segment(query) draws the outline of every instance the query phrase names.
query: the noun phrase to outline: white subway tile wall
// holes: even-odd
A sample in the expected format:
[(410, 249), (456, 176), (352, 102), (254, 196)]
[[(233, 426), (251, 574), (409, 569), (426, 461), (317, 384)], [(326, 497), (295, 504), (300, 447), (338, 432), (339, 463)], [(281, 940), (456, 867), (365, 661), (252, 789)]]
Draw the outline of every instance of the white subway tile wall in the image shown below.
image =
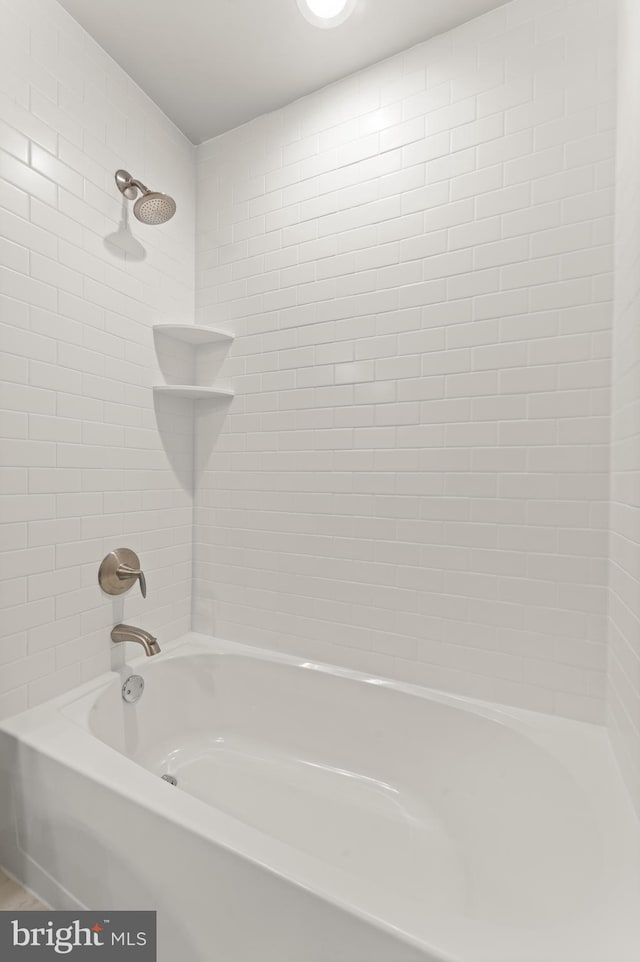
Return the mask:
[[(125, 616), (170, 639), (191, 627), (192, 490), (191, 484), (192, 424), (188, 409), (171, 406), (154, 411), (151, 384), (158, 374), (151, 325), (162, 320), (193, 321), (195, 180), (193, 146), (54, 0), (0, 0), (0, 480), (2, 493), (0, 523), (0, 716), (7, 716), (72, 687), (110, 667), (109, 627)], [(119, 166), (177, 197), (178, 215), (164, 227), (142, 227), (129, 212), (129, 229), (122, 222), (126, 211), (112, 177)], [(144, 603), (136, 592), (115, 601), (100, 593), (96, 570), (106, 552), (121, 545), (138, 550), (149, 578), (149, 597)]]
[(196, 439), (194, 628), (501, 702), (602, 722), (606, 672), (609, 411), (615, 122), (615, 28), (610, 1), (516, 0), (477, 20), (198, 147), (197, 318), (202, 323), (227, 327), (238, 336), (221, 370), (238, 394), (228, 411), (199, 405)]
[(611, 573), (608, 718), (611, 736), (636, 808), (640, 815), (640, 235), (640, 131), (637, 124), (640, 111), (640, 8), (635, 0), (622, 0), (620, 7), (620, 37), (618, 117), (616, 235), (616, 281), (614, 305), (612, 439), (611, 462)]

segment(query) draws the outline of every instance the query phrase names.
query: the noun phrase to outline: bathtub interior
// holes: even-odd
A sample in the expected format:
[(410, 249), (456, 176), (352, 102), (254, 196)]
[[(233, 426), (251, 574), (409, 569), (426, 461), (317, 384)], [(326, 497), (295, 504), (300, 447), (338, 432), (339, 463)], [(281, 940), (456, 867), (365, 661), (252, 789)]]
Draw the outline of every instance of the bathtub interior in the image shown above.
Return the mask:
[[(547, 926), (580, 926), (612, 895), (603, 867), (611, 854), (588, 785), (552, 753), (514, 725), (514, 714), (427, 696), (373, 679), (335, 674), (312, 664), (283, 662), (220, 651), (159, 659), (138, 666), (145, 679), (145, 694), (137, 704), (123, 703), (117, 678), (91, 704), (87, 722), (94, 736), (159, 778), (167, 772), (178, 778), (178, 787), (162, 784), (161, 791), (184, 792), (285, 844), (335, 866), (350, 879), (354, 902), (366, 907), (368, 893), (393, 891), (419, 935), (429, 918), (454, 918), (525, 931)], [(593, 739), (575, 740), (578, 750), (588, 753)]]

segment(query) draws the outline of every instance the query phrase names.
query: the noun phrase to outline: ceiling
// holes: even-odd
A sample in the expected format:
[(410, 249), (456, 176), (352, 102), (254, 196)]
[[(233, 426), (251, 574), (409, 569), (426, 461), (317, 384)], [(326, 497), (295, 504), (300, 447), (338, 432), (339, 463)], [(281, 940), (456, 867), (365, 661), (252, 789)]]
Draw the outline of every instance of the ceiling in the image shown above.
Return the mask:
[(347, 22), (332, 29), (317, 29), (303, 18), (295, 0), (89, 0), (60, 0), (63, 6), (127, 72), (195, 144), (284, 105), (323, 86), (505, 3), (505, 0), (358, 0), (356, 10)]

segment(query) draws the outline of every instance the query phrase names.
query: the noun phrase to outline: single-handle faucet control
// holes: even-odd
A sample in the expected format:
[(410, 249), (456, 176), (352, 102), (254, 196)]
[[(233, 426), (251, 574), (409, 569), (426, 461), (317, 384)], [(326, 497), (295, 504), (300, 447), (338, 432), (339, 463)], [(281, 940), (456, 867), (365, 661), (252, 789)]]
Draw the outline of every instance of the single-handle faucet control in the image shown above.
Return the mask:
[(129, 565), (123, 563), (117, 566), (116, 573), (118, 578), (123, 581), (127, 581), (132, 578), (137, 578), (139, 581), (142, 597), (146, 598), (147, 589), (145, 576), (143, 571), (139, 569), (135, 569)]
[(141, 568), (138, 556), (129, 548), (120, 548), (108, 554), (101, 563), (98, 575), (99, 583), (103, 591), (114, 596), (124, 593), (138, 581), (142, 595), (146, 599), (147, 589), (145, 575)]

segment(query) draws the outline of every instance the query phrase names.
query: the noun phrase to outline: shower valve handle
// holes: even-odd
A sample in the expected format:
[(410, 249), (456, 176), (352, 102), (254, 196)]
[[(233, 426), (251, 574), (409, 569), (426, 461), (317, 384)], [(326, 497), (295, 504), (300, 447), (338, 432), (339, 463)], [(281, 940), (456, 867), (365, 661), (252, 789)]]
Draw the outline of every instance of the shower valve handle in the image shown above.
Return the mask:
[(127, 580), (133, 578), (138, 578), (142, 596), (146, 599), (147, 590), (146, 583), (146, 579), (143, 571), (139, 569), (135, 569), (127, 564), (120, 564), (116, 570), (117, 577), (121, 580)]
[(107, 555), (101, 563), (98, 574), (98, 580), (102, 590), (111, 595), (119, 595), (129, 590), (138, 580), (143, 598), (146, 598), (147, 590), (146, 579), (137, 554), (129, 548), (118, 548)]

